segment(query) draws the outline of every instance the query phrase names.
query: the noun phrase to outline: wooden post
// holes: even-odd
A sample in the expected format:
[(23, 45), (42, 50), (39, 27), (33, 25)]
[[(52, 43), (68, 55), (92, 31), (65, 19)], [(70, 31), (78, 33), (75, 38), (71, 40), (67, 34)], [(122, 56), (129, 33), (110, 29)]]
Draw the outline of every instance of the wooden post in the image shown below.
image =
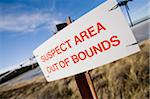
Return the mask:
[[(76, 83), (79, 89), (81, 95), (83, 99), (98, 99), (98, 97), (95, 90), (94, 86), (92, 82), (91, 77), (88, 71), (87, 72), (78, 74), (76, 75), (75, 76)], [(67, 25), (71, 24), (71, 19), (69, 16), (67, 19)]]
[(81, 95), (83, 99), (98, 99), (97, 95), (92, 82), (90, 75), (88, 72), (84, 72), (86, 73), (82, 73), (75, 75), (75, 79), (78, 87)]
[[(79, 90), (82, 97), (82, 99), (98, 99), (96, 92), (94, 88), (93, 81), (92, 83), (91, 77), (88, 71), (86, 72), (75, 75), (76, 84), (77, 84)], [(66, 26), (70, 24), (71, 24), (71, 19), (69, 16), (66, 21), (66, 23), (64, 23), (56, 25), (58, 31), (62, 29)]]

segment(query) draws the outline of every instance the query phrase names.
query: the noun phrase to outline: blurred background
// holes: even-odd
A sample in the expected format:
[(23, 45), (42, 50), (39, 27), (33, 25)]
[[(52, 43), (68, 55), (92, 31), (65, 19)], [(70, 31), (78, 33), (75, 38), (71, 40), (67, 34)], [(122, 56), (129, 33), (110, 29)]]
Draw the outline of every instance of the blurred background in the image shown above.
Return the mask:
[[(107, 0), (42, 0), (0, 0), (0, 90), (0, 98), (5, 99), (13, 98), (24, 99), (63, 99), (80, 99), (81, 97), (75, 82), (74, 77), (70, 77), (65, 80), (64, 79), (56, 81), (49, 83), (47, 83), (36, 61), (34, 56), (32, 55), (32, 51), (53, 35), (56, 31), (56, 25), (63, 22), (66, 22), (66, 18), (69, 16), (74, 20), (78, 19), (83, 15), (88, 12)], [(123, 12), (127, 21), (131, 27), (132, 30), (142, 50), (138, 53), (115, 62), (106, 65), (93, 70), (90, 73), (96, 89), (99, 99), (121, 99), (120, 96), (124, 99), (148, 99), (148, 93), (149, 61), (149, 26), (150, 12), (149, 7), (150, 5), (149, 0), (132, 0), (128, 2), (128, 9), (125, 8), (125, 6), (120, 6)], [(133, 26), (132, 26), (127, 13), (127, 9), (128, 10)], [(118, 0), (119, 2), (124, 0)]]

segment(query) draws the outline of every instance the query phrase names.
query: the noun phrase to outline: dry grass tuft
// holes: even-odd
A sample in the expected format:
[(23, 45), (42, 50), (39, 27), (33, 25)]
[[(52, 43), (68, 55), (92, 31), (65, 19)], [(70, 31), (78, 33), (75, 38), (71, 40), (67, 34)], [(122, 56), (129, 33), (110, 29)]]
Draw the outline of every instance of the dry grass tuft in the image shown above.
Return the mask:
[[(98, 93), (99, 98), (102, 99), (148, 99), (149, 95), (149, 54), (150, 40), (146, 40), (140, 44), (141, 51), (135, 54), (122, 59), (106, 65), (99, 68), (91, 72), (92, 78), (93, 76), (94, 85)], [(96, 74), (95, 72), (96, 70)]]
[[(93, 70), (90, 72), (92, 77), (97, 94), (99, 98), (100, 99), (148, 99), (149, 95), (149, 54), (150, 40), (146, 40), (140, 44), (141, 50), (141, 51), (135, 54), (106, 65)], [(0, 99), (81, 99), (81, 97), (77, 87), (76, 84), (74, 77), (70, 77), (65, 79), (60, 80), (51, 82), (49, 83), (45, 81), (44, 77), (40, 77), (33, 79), (30, 81), (24, 82), (20, 82), (13, 84), (2, 86), (0, 86)]]

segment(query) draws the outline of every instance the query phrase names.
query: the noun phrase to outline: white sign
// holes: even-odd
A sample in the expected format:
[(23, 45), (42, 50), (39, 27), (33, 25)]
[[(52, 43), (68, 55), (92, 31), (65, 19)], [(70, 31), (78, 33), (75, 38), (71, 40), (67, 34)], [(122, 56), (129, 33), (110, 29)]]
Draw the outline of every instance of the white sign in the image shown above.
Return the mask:
[(136, 43), (136, 41), (131, 30), (126, 21), (120, 9), (120, 8), (110, 11), (109, 10), (117, 4), (117, 2), (112, 0), (109, 0), (94, 9), (77, 20), (65, 28), (49, 39), (44, 43), (36, 49), (35, 49), (33, 53), (33, 54), (38, 57), (36, 58), (47, 80), (47, 81), (51, 81), (63, 78), (77, 74), (103, 65), (114, 61), (132, 54), (137, 52), (140, 50), (137, 44), (133, 45), (132, 44)]

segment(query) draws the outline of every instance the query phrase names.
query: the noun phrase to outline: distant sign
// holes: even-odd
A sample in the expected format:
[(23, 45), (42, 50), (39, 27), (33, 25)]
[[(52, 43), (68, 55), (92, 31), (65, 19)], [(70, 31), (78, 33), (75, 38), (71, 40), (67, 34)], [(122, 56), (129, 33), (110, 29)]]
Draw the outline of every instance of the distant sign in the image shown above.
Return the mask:
[(132, 54), (139, 51), (140, 50), (137, 44), (133, 45), (132, 44), (136, 43), (136, 41), (131, 30), (126, 21), (120, 9), (121, 8), (114, 9), (116, 10), (109, 11), (113, 6), (117, 4), (117, 2), (112, 0), (109, 0), (94, 9), (77, 20), (65, 28), (49, 39), (36, 49), (35, 49), (33, 53), (33, 54), (38, 57), (36, 58), (47, 80), (47, 81), (51, 81), (63, 78), (77, 74), (103, 65), (114, 61)]

